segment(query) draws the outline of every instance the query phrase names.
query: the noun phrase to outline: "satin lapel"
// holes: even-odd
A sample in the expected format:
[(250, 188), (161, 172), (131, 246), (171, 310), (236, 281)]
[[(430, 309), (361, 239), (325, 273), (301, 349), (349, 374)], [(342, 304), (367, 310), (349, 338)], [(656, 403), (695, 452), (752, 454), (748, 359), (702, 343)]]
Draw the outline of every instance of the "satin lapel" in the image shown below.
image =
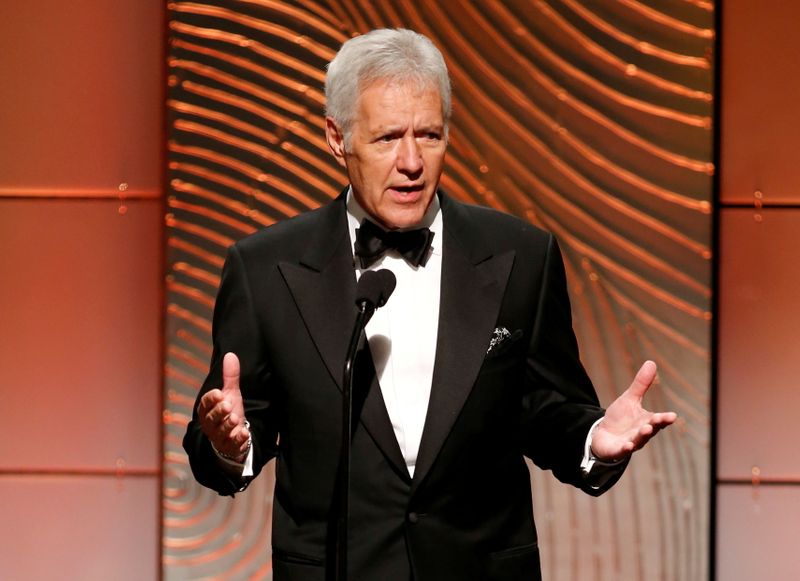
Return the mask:
[[(308, 249), (299, 264), (284, 262), (278, 266), (292, 295), (311, 338), (337, 386), (341, 391), (344, 362), (356, 315), (355, 298), (356, 282), (344, 203), (341, 198), (321, 210), (319, 224), (308, 244)], [(357, 365), (356, 372), (369, 377), (359, 377), (354, 392), (355, 406), (363, 402), (360, 420), (371, 436), (400, 474), (408, 475), (379, 387), (371, 357), (368, 352), (358, 359), (364, 362)]]
[[(483, 361), (497, 318), (514, 258), (513, 250), (490, 257), (488, 247), (480, 248), (480, 241), (466, 239), (470, 234), (461, 214), (446, 212), (445, 216), (445, 234), (441, 286), (440, 313), (435, 365), (430, 399), (412, 486), (412, 493), (427, 475), (455, 422), (471, 390)], [(443, 199), (443, 212), (446, 207)], [(454, 203), (449, 201), (447, 208)]]
[(342, 380), (342, 367), (355, 315), (355, 288), (356, 282), (347, 232), (345, 207), (342, 200), (337, 200), (320, 210), (319, 223), (316, 227), (299, 264), (287, 262), (280, 263), (279, 268), (300, 312), (302, 318), (320, 355), (339, 388)]
[[(353, 417), (359, 419), (376, 444), (380, 448), (395, 471), (405, 481), (410, 483), (411, 478), (400, 448), (384, 401), (371, 354), (367, 346), (357, 359), (356, 372), (370, 379), (368, 383), (355, 379), (353, 393)], [(363, 399), (363, 405), (359, 412), (359, 406)]]

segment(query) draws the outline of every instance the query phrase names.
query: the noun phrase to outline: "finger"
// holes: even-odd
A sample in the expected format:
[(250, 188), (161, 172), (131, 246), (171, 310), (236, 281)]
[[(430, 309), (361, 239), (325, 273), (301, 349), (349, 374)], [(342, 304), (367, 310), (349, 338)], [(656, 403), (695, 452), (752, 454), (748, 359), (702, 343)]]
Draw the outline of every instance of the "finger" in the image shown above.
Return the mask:
[(225, 398), (220, 389), (212, 389), (201, 397), (198, 407), (198, 414), (202, 420), (210, 411)]
[(223, 391), (227, 392), (234, 389), (239, 390), (240, 372), (240, 363), (237, 356), (231, 352), (225, 354), (223, 361)]
[(231, 427), (227, 421), (228, 415), (216, 408), (201, 423), (201, 428), (205, 435), (210, 439), (217, 450), (224, 451), (229, 451), (230, 447), (229, 439), (232, 431), (236, 426)]
[(231, 404), (227, 400), (223, 400), (216, 405), (210, 410), (208, 412), (205, 417), (204, 424), (217, 429), (223, 428), (225, 420), (228, 418), (232, 408)]
[(641, 426), (628, 443), (631, 452), (640, 450), (645, 446), (654, 433), (653, 427), (648, 424)]
[(235, 429), (224, 434), (217, 434), (214, 440), (214, 447), (222, 453), (232, 456), (236, 456), (247, 451), (247, 444), (249, 437), (249, 432), (247, 434), (243, 426), (236, 426)]
[[(672, 412), (665, 412), (660, 414), (654, 414), (649, 423), (642, 425), (633, 439), (635, 445), (635, 449), (638, 450), (642, 448), (661, 431), (673, 423), (677, 416)], [(672, 421), (666, 421), (660, 422), (656, 416), (663, 416)]]
[(231, 433), (231, 437), (234, 442), (241, 447), (245, 446), (250, 437), (250, 432), (243, 426), (245, 425), (240, 425)]
[(673, 412), (660, 412), (653, 414), (650, 420), (651, 424), (660, 429), (668, 426), (674, 423), (677, 419), (677, 414)]
[(652, 361), (648, 360), (641, 366), (629, 388), (629, 393), (640, 400), (642, 399), (644, 395), (655, 380), (657, 373), (657, 365)]
[(227, 429), (232, 431), (240, 425), (240, 420), (238, 416), (235, 412), (230, 412), (224, 419), (224, 425)]

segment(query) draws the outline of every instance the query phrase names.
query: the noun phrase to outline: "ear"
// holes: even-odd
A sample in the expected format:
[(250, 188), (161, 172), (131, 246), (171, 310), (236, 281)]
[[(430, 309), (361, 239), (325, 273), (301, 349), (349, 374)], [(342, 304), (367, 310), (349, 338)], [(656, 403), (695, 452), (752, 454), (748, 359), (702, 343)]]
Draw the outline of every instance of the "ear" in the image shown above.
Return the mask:
[(337, 161), (342, 167), (346, 167), (344, 140), (343, 133), (333, 120), (332, 118), (326, 116), (326, 139), (331, 152)]

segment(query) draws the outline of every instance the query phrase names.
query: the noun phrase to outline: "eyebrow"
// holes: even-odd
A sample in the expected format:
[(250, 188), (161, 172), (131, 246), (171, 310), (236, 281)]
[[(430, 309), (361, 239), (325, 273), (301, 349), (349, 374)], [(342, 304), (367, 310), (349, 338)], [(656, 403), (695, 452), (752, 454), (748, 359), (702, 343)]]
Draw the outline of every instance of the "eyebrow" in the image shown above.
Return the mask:
[(382, 125), (370, 131), (371, 134), (376, 135), (393, 134), (405, 130), (404, 126), (400, 125)]
[[(380, 126), (371, 131), (370, 134), (375, 136), (405, 132), (406, 127), (402, 125), (388, 125), (384, 126)], [(414, 133), (427, 132), (443, 132), (444, 124), (426, 124), (414, 129)]]

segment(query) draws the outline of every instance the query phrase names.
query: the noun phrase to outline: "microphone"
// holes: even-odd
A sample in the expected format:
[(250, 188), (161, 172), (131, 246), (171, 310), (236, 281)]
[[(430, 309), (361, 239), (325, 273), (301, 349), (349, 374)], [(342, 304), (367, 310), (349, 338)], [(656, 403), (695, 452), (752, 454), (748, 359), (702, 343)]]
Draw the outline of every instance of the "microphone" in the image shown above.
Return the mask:
[(356, 299), (355, 304), (362, 310), (366, 309), (369, 313), (367, 320), (370, 318), (374, 310), (385, 305), (396, 287), (396, 277), (392, 272), (386, 269), (375, 271), (368, 271), (362, 274), (358, 281), (356, 288)]
[(352, 395), (354, 362), (365, 327), (377, 308), (384, 306), (396, 287), (396, 277), (391, 271), (384, 269), (376, 271), (363, 272), (357, 283), (355, 304), (358, 310), (344, 364), (342, 388), (342, 426), (338, 481), (338, 512), (336, 522), (334, 576), (334, 581), (347, 581), (347, 557), (349, 518), (349, 485), (350, 479), (352, 428)]

